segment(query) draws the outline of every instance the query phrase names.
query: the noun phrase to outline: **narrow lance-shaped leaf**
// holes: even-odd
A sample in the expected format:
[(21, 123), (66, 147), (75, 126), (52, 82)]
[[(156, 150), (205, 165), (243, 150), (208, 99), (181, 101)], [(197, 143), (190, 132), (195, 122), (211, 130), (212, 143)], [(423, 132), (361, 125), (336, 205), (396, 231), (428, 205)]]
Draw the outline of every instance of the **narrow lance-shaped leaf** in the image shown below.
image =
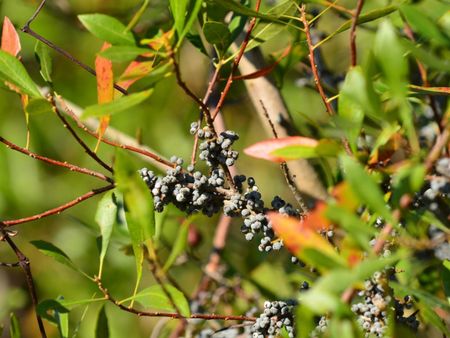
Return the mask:
[(124, 62), (134, 60), (137, 56), (151, 53), (155, 53), (153, 51), (145, 48), (141, 48), (133, 46), (113, 46), (100, 52), (99, 56), (105, 58), (114, 62)]
[(100, 228), (101, 234), (101, 246), (100, 257), (99, 272), (98, 274), (101, 278), (104, 259), (105, 258), (110, 239), (117, 214), (117, 206), (114, 200), (114, 194), (112, 191), (108, 191), (103, 197), (99, 203), (96, 214), (95, 219)]
[(392, 215), (387, 207), (380, 189), (377, 184), (369, 174), (364, 170), (362, 166), (349, 156), (343, 155), (341, 161), (346, 179), (355, 195), (359, 198), (359, 200), (368, 206), (373, 211), (378, 213), (382, 217), (389, 222), (393, 221)]
[(11, 313), (10, 316), (10, 337), (13, 338), (21, 338), (22, 336), (18, 319), (17, 318), (14, 313)]
[(131, 164), (131, 162), (124, 152), (118, 149), (116, 153), (116, 157), (114, 167), (114, 176), (118, 189), (122, 192), (127, 210), (126, 214), (126, 219), (134, 253), (137, 272), (137, 285), (142, 275), (142, 264), (144, 255), (143, 248), (143, 243), (153, 235), (155, 226), (153, 202), (152, 197), (146, 185), (141, 178), (136, 169)]
[(187, 243), (189, 228), (196, 216), (195, 215), (187, 218), (183, 222), (178, 230), (176, 239), (171, 252), (164, 265), (163, 270), (166, 271), (170, 268), (175, 261), (178, 256), (185, 250)]
[[(114, 98), (114, 81), (113, 70), (111, 61), (101, 56), (97, 55), (95, 62), (95, 67), (97, 83), (97, 91), (98, 103), (101, 104), (112, 102)], [(110, 119), (110, 115), (107, 111), (106, 114), (102, 115), (100, 120), (100, 124), (98, 130), (98, 141), (95, 150), (96, 152), (100, 143), (104, 133), (109, 125)], [(111, 45), (108, 43), (104, 43), (101, 49), (101, 51), (107, 50)]]
[[(142, 290), (134, 296), (124, 300), (121, 302), (132, 300), (136, 300), (145, 307), (148, 308), (166, 311), (175, 311), (175, 310), (169, 298), (168, 298), (161, 285), (153, 285), (153, 286), (146, 288)], [(164, 284), (164, 288), (169, 294), (179, 310), (183, 316), (190, 317), (190, 310), (188, 302), (182, 292), (181, 292), (170, 284)]]
[(86, 28), (95, 36), (114, 45), (135, 45), (133, 34), (127, 30), (125, 25), (115, 18), (104, 14), (84, 14), (78, 16), (79, 19)]
[(83, 119), (90, 117), (99, 117), (110, 114), (111, 115), (122, 112), (146, 100), (152, 93), (154, 89), (149, 89), (149, 90), (120, 97), (112, 102), (90, 106), (86, 108), (82, 115)]
[(25, 106), (25, 112), (31, 115), (37, 115), (47, 113), (52, 113), (54, 109), (52, 105), (47, 99), (43, 98), (36, 98), (29, 100), (27, 104)]
[(105, 306), (102, 306), (97, 319), (96, 329), (95, 334), (95, 338), (108, 338), (110, 337), (110, 333), (108, 324), (108, 320), (106, 312)]
[(20, 61), (13, 56), (7, 52), (0, 50), (0, 79), (8, 84), (10, 84), (15, 87), (15, 89), (19, 90), (21, 94), (26, 94), (32, 97), (41, 97), (41, 95), (36, 84), (33, 81)]
[(6, 15), (4, 18), (2, 31), (1, 44), (1, 49), (15, 57), (17, 56), (21, 49), (21, 45), (19, 37), (15, 28), (8, 17)]
[(52, 243), (41, 240), (35, 240), (30, 242), (33, 246), (34, 246), (42, 253), (47, 256), (51, 257), (60, 263), (65, 265), (73, 269), (78, 271), (78, 270), (73, 263), (69, 257), (60, 249), (54, 245)]
[(39, 41), (37, 41), (35, 47), (35, 54), (40, 64), (40, 73), (43, 78), (46, 82), (51, 83), (52, 81), (51, 77), (52, 69), (53, 62), (50, 53), (50, 49), (46, 45)]

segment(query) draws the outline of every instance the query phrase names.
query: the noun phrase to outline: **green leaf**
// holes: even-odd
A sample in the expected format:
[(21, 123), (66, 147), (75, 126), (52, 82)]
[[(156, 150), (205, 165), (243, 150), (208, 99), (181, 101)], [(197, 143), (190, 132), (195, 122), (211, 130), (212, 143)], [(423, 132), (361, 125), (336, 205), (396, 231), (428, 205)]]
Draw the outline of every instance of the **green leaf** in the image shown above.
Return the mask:
[[(175, 24), (175, 28), (177, 32), (178, 36), (178, 41), (176, 47), (180, 46), (184, 38), (191, 28), (196, 19), (199, 12), (202, 6), (202, 0), (195, 0), (195, 4), (191, 5), (191, 9), (189, 12), (189, 4), (192, 3), (190, 0), (170, 0), (169, 2), (172, 13), (174, 18)], [(186, 16), (189, 15), (187, 22), (186, 21)]]
[(112, 191), (108, 191), (103, 197), (99, 203), (95, 217), (95, 219), (100, 228), (101, 236), (101, 248), (100, 255), (99, 272), (98, 274), (101, 278), (102, 272), (103, 264), (106, 253), (110, 240), (113, 228), (117, 215), (117, 206), (115, 202), (114, 194)]
[(394, 222), (391, 214), (385, 203), (382, 192), (377, 184), (369, 174), (363, 169), (361, 165), (347, 155), (341, 156), (341, 161), (346, 179), (349, 183), (352, 190), (359, 199), (359, 200), (363, 202), (382, 217), (389, 222)]
[(77, 271), (79, 271), (78, 270), (73, 263), (69, 257), (60, 249), (52, 244), (52, 243), (41, 240), (36, 240), (29, 242), (38, 249), (41, 253), (54, 259), (58, 262), (67, 266)]
[(383, 21), (380, 25), (376, 34), (374, 44), (374, 53), (377, 60), (380, 65), (384, 75), (393, 94), (402, 97), (406, 94), (406, 78), (408, 71), (408, 65), (405, 57), (405, 52), (398, 39), (394, 28), (388, 21)]
[(231, 34), (228, 28), (224, 23), (213, 21), (207, 21), (203, 26), (203, 33), (207, 41), (211, 44), (215, 45), (221, 52), (225, 52), (231, 42)]
[(373, 116), (379, 114), (379, 102), (370, 99), (369, 92), (374, 90), (370, 87), (371, 83), (366, 78), (361, 67), (358, 66), (350, 69), (347, 74), (341, 90), (339, 94), (338, 107), (339, 116), (345, 120), (346, 124), (344, 131), (354, 151), (356, 150), (356, 140), (359, 135), (363, 120), (366, 112)]
[(108, 320), (105, 307), (106, 306), (102, 306), (98, 315), (96, 327), (95, 336), (97, 338), (109, 338), (110, 334), (108, 324)]
[(369, 243), (370, 239), (376, 235), (376, 231), (365, 222), (363, 221), (353, 213), (343, 208), (336, 205), (328, 205), (326, 212), (326, 216), (330, 221), (335, 222), (340, 225), (343, 229), (347, 231), (347, 235), (351, 237), (361, 248), (367, 251), (371, 250)]
[(126, 30), (126, 27), (120, 21), (113, 17), (103, 14), (85, 14), (81, 15), (78, 15), (78, 17), (81, 22), (86, 28), (90, 32), (95, 36), (114, 45), (135, 45), (135, 41), (132, 33)]
[(32, 97), (43, 97), (39, 91), (37, 85), (33, 81), (20, 61), (10, 54), (4, 51), (0, 50), (0, 79), (2, 82), (6, 81), (14, 86), (24, 94), (26, 94)]
[(187, 11), (188, 6), (190, 1), (188, 0), (169, 0), (169, 3), (173, 18), (174, 18), (175, 28), (177, 32), (177, 33), (180, 40), (184, 29)]
[(412, 53), (414, 57), (418, 59), (429, 67), (436, 70), (450, 72), (450, 59), (442, 59), (442, 58), (432, 53), (428, 47), (428, 49), (424, 47), (418, 45), (406, 39), (402, 39), (401, 42), (402, 46), (407, 50)]
[(408, 5), (403, 5), (400, 7), (400, 11), (404, 16), (414, 31), (418, 32), (422, 36), (428, 39), (433, 43), (437, 45), (445, 47), (449, 45), (450, 41), (440, 30), (436, 23), (426, 15), (423, 11), (419, 10), (416, 6)]
[(122, 96), (115, 100), (111, 102), (100, 104), (93, 105), (86, 108), (82, 114), (82, 118), (85, 119), (89, 117), (100, 117), (106, 115), (111, 115), (122, 112), (130, 108), (139, 104), (147, 99), (152, 93), (154, 89), (149, 89), (142, 92), (131, 94), (126, 96)]
[[(145, 307), (148, 308), (166, 311), (175, 311), (173, 306), (163, 289), (161, 285), (154, 285), (144, 289), (138, 293), (134, 296), (122, 301), (127, 301), (133, 299), (137, 301)], [(188, 317), (190, 316), (190, 310), (188, 302), (183, 293), (171, 285), (167, 284), (164, 284), (164, 287), (180, 311), (183, 316)]]
[(134, 60), (137, 56), (148, 53), (153, 52), (150, 50), (145, 48), (141, 48), (133, 46), (112, 46), (99, 53), (99, 55), (110, 60), (114, 62), (125, 62)]
[[(386, 16), (394, 12), (398, 9), (397, 6), (390, 5), (390, 6), (385, 7), (367, 12), (368, 13), (358, 16), (358, 24), (361, 24), (373, 21)], [(315, 45), (315, 49), (316, 48), (334, 37), (334, 36), (351, 28), (353, 21), (351, 18), (344, 23), (336, 30), (325, 38)]]
[(137, 273), (137, 282), (142, 276), (142, 264), (144, 256), (143, 247), (143, 243), (153, 235), (155, 230), (155, 225), (153, 199), (147, 186), (143, 181), (137, 171), (133, 166), (128, 156), (121, 149), (117, 149), (114, 167), (114, 176), (117, 187), (123, 195), (127, 212), (125, 213), (127, 224), (135, 258)]
[(292, 145), (278, 149), (270, 153), (271, 155), (278, 156), (285, 159), (286, 161), (304, 158), (331, 157), (336, 157), (342, 149), (341, 145), (334, 141), (325, 139), (320, 141), (317, 145), (312, 147), (305, 145)]
[(234, 12), (245, 16), (254, 17), (267, 21), (275, 22), (280, 24), (284, 24), (291, 19), (283, 19), (276, 16), (257, 12), (243, 5), (238, 2), (231, 0), (209, 0), (206, 2), (217, 4), (225, 8)]
[(189, 228), (192, 223), (197, 217), (197, 215), (193, 215), (185, 219), (177, 233), (177, 237), (174, 244), (170, 254), (166, 261), (162, 270), (166, 271), (172, 266), (176, 259), (185, 249), (187, 245), (188, 234), (189, 232)]
[(25, 108), (25, 110), (28, 114), (33, 115), (37, 115), (47, 113), (53, 113), (53, 107), (51, 103), (46, 99), (42, 98), (32, 98), (28, 103)]
[(40, 302), (36, 308), (36, 312), (43, 318), (44, 318), (58, 327), (60, 334), (60, 336), (65, 338), (68, 337), (68, 316), (70, 311), (57, 300), (52, 299), (48, 299)]
[(10, 316), (10, 337), (13, 338), (20, 338), (22, 337), (20, 327), (19, 321), (18, 320), (14, 313), (11, 313)]
[(52, 83), (51, 75), (52, 71), (52, 59), (50, 53), (50, 48), (46, 46), (46, 45), (39, 41), (37, 41), (35, 47), (35, 55), (39, 62), (40, 66), (40, 73), (44, 80), (49, 83)]

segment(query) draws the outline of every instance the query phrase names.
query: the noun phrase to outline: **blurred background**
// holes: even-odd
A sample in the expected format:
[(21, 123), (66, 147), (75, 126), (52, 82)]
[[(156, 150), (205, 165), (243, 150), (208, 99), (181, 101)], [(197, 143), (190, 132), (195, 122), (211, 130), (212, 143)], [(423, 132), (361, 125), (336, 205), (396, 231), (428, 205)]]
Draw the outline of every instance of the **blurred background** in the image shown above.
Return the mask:
[[(37, 251), (29, 242), (36, 239), (49, 241), (65, 251), (75, 264), (91, 275), (97, 273), (98, 265), (96, 239), (99, 233), (94, 217), (99, 198), (93, 198), (59, 215), (18, 226), (19, 235), (14, 240), (30, 259), (40, 300), (61, 297), (70, 300), (87, 299), (99, 294), (96, 285), (80, 275)], [(35, 214), (64, 203), (100, 185), (95, 179), (36, 161), (0, 144), (0, 219), (13, 219)], [(141, 142), (169, 158), (174, 154), (189, 160), (193, 143), (188, 126), (198, 117), (198, 109), (176, 84), (172, 75), (158, 83), (151, 98), (136, 108), (113, 117), (110, 125), (131, 136), (139, 136)], [(77, 18), (77, 14), (98, 12), (113, 15), (126, 24), (141, 4), (140, 0), (50, 0), (31, 26), (34, 30), (87, 64), (93, 66), (96, 53), (103, 43), (84, 30)], [(282, 298), (291, 294), (300, 278), (282, 266), (289, 261), (288, 254), (269, 256), (258, 254), (256, 242), (246, 242), (240, 232), (240, 224), (235, 221), (224, 254), (228, 276), (250, 276), (255, 282), (243, 287)], [(284, 68), (283, 61), (273, 75), (279, 85), (298, 129), (306, 136), (314, 131), (305, 124), (319, 126), (327, 120), (320, 98), (310, 86), (311, 80), (297, 61)], [(33, 115), (29, 122), (31, 137), (30, 149), (42, 155), (101, 171), (101, 167), (90, 159), (68, 133), (54, 114)], [(0, 267), (0, 324), (8, 326), (10, 312), (15, 312), (20, 321), (24, 337), (38, 337), (37, 329), (22, 269)], [(82, 108), (96, 103), (96, 79), (89, 73), (52, 51), (54, 90), (67, 99)], [(227, 128), (237, 131), (241, 138), (236, 144), (238, 150), (270, 136), (265, 134), (242, 84), (235, 82), (223, 111)], [(201, 217), (193, 223), (201, 236), (199, 245), (189, 249), (189, 259), (179, 260), (170, 272), (188, 294), (194, 292), (211, 247), (211, 239), (218, 219)], [(135, 280), (134, 257), (123, 254), (129, 243), (124, 236), (114, 236), (106, 258), (104, 283), (118, 299), (131, 295)], [(249, 158), (241, 152), (238, 171), (254, 178), (267, 202), (276, 194), (292, 201), (291, 194), (277, 165)], [(0, 89), (0, 135), (23, 147), (26, 141), (26, 123), (19, 96)], [(201, 97), (206, 89), (210, 68), (209, 60), (186, 41), (179, 57), (183, 75), (190, 88)], [(107, 306), (111, 337), (150, 337), (157, 319), (143, 319)], [(339, 35), (322, 48), (326, 67), (337, 76), (348, 68), (348, 33)], [(100, 304), (76, 307), (70, 314), (71, 336), (75, 329), (78, 337), (92, 337)], [(137, 28), (146, 30), (169, 29), (172, 23), (167, 1), (152, 0)], [(17, 28), (21, 28), (40, 2), (31, 0), (2, 0), (0, 7), (0, 19), (7, 15)], [(21, 59), (34, 80), (44, 86), (34, 54), (35, 38), (19, 32), (22, 44)], [(161, 258), (164, 262), (184, 216), (169, 208), (164, 225)], [(284, 31), (261, 47), (269, 63), (272, 53), (283, 51), (291, 37), (290, 32)], [(329, 11), (317, 22), (320, 32), (331, 32), (345, 20)], [(364, 59), (365, 46), (369, 46), (374, 33), (369, 30), (359, 30), (358, 35), (359, 58)], [(0, 242), (0, 262), (15, 262), (15, 256), (7, 246)], [(113, 158), (114, 149), (102, 143), (98, 154), (110, 164)], [(236, 313), (245, 313), (250, 305), (229, 300)], [(387, 5), (390, 1), (375, 0), (367, 2), (365, 9)], [(145, 269), (142, 287), (154, 283), (149, 271)], [(300, 59), (305, 56), (305, 45), (299, 45), (293, 57)], [(353, 9), (356, 1), (338, 1), (341, 6)], [(94, 148), (96, 141), (79, 131), (88, 144)], [(278, 2), (272, 0), (263, 2), (263, 12)], [(50, 337), (58, 337), (56, 328), (48, 325)], [(136, 158), (136, 169), (150, 165)], [(6, 329), (2, 337), (9, 336)]]

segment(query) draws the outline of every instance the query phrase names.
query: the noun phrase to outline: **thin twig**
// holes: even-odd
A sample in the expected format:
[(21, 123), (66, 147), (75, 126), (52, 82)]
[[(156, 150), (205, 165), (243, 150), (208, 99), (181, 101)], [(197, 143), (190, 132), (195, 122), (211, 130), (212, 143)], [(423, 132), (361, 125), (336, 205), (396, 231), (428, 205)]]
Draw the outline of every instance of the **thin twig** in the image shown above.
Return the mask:
[[(297, 188), (293, 180), (288, 166), (286, 162), (281, 162), (280, 166), (286, 181), (297, 202), (305, 215), (309, 211), (302, 197), (300, 192)], [(264, 104), (262, 100), (259, 100), (263, 110), (264, 115), (267, 120), (276, 139), (278, 138), (278, 134), (272, 121)]]
[(352, 67), (356, 66), (357, 62), (357, 58), (356, 39), (356, 28), (358, 23), (358, 19), (364, 4), (364, 0), (358, 0), (356, 9), (354, 15), (353, 13), (352, 23), (350, 31), (350, 45), (351, 65)]
[(0, 262), (0, 266), (13, 268), (14, 267), (18, 267), (20, 266), (20, 262), (10, 263)]
[(43, 323), (42, 319), (37, 311), (38, 299), (36, 289), (34, 283), (29, 260), (16, 245), (12, 240), (7, 232), (3, 228), (5, 227), (1, 226), (2, 230), (2, 240), (6, 241), (16, 255), (19, 261), (18, 264), (23, 270), (25, 274), (28, 288), (31, 298), (35, 313), (36, 318), (38, 325), (41, 337), (45, 338), (47, 337), (45, 329)]
[[(246, 35), (242, 43), (238, 53), (235, 59), (234, 59), (232, 67), (225, 86), (222, 92), (218, 102), (212, 115), (213, 120), (215, 119), (222, 107), (224, 103), (226, 97), (228, 93), (233, 82), (233, 78), (234, 74), (238, 68), (241, 59), (250, 40), (251, 34), (255, 26), (256, 22), (256, 16), (250, 22)], [(257, 0), (255, 7), (255, 11), (258, 12), (260, 7), (261, 0)]]
[[(109, 127), (106, 133), (102, 138), (101, 141), (106, 144), (119, 148), (125, 149), (139, 154), (152, 159), (157, 162), (167, 167), (173, 168), (175, 165), (168, 160), (162, 157), (147, 149), (143, 145), (142, 147), (129, 145), (109, 140), (106, 135), (115, 134), (117, 137), (129, 139), (130, 137), (123, 134)], [(74, 110), (68, 107), (68, 106), (60, 96), (56, 96), (58, 100), (66, 114), (72, 118), (79, 128), (83, 130), (98, 140), (99, 137), (97, 133), (89, 129), (79, 118), (78, 114), (76, 114)]]
[(301, 19), (304, 26), (309, 53), (309, 57), (311, 69), (313, 74), (315, 84), (324, 104), (329, 115), (331, 116), (335, 114), (334, 110), (329, 102), (321, 84), (320, 79), (317, 68), (315, 63), (314, 52), (314, 46), (312, 42), (312, 38), (311, 37), (309, 24), (306, 18), (305, 4), (300, 7)]
[(53, 97), (52, 99), (52, 103), (55, 110), (55, 112), (59, 118), (62, 122), (64, 127), (70, 132), (75, 139), (82, 147), (88, 155), (98, 163), (104, 168), (107, 170), (112, 173), (113, 171), (112, 167), (107, 164), (102, 160), (99, 158), (97, 154), (90, 149), (87, 145), (78, 135), (58, 109), (54, 103)]
[(91, 176), (95, 177), (108, 182), (113, 183), (113, 179), (104, 175), (104, 174), (85, 168), (79, 167), (75, 165), (65, 162), (58, 161), (56, 160), (39, 155), (19, 146), (14, 144), (0, 136), (0, 142), (4, 143), (7, 147), (19, 152), (20, 152), (33, 158), (44, 162), (53, 165), (62, 167), (67, 168), (72, 171), (82, 173)]
[(70, 208), (94, 196), (102, 193), (112, 189), (116, 186), (112, 184), (101, 188), (94, 189), (83, 195), (82, 195), (71, 201), (55, 208), (46, 211), (42, 213), (27, 217), (13, 220), (0, 221), (0, 227), (10, 227), (15, 225), (29, 222), (41, 219), (49, 216), (58, 214), (65, 210)]
[[(213, 89), (219, 77), (220, 72), (222, 65), (220, 62), (215, 68), (213, 75), (210, 80), (206, 91), (202, 101), (206, 105), (213, 91)], [(194, 141), (192, 153), (191, 158), (191, 165), (195, 165), (196, 161), (197, 149), (199, 140), (197, 132), (194, 137)], [(200, 114), (199, 118), (197, 122), (198, 123), (198, 127), (200, 128), (202, 120), (203, 114)]]
[(100, 291), (104, 294), (106, 300), (107, 300), (114, 304), (122, 310), (127, 312), (136, 314), (140, 317), (166, 317), (176, 319), (193, 319), (216, 320), (223, 320), (227, 321), (231, 320), (238, 321), (249, 321), (253, 322), (257, 319), (253, 317), (242, 316), (210, 314), (192, 314), (189, 316), (184, 316), (176, 313), (168, 312), (153, 312), (141, 311), (137, 309), (130, 307), (125, 306), (115, 299), (110, 295), (108, 290), (103, 286), (100, 279), (96, 278), (96, 282)]

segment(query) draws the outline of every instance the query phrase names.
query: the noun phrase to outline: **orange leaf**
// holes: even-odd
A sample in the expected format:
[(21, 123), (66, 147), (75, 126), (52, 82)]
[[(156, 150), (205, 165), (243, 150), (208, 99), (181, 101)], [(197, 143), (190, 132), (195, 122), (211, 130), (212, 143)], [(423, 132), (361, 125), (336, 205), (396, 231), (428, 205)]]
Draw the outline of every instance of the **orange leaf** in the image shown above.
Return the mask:
[[(95, 66), (97, 82), (97, 89), (98, 103), (107, 103), (113, 101), (114, 97), (114, 81), (112, 63), (111, 61), (107, 59), (97, 55), (95, 62)], [(110, 116), (106, 115), (101, 118), (98, 133), (99, 138), (96, 146), (95, 151), (96, 152), (104, 133), (108, 126), (110, 121)], [(102, 51), (110, 47), (111, 45), (105, 42), (100, 50)]]
[(291, 137), (279, 138), (262, 141), (254, 144), (244, 149), (244, 153), (250, 156), (263, 159), (269, 160), (275, 162), (283, 162), (285, 161), (282, 157), (271, 154), (276, 150), (290, 146), (298, 146), (309, 147), (314, 148), (320, 143), (315, 139), (298, 136), (293, 136)]
[(309, 224), (298, 220), (298, 219), (280, 214), (276, 212), (269, 212), (267, 216), (271, 222), (274, 230), (283, 241), (286, 246), (293, 254), (297, 256), (301, 255), (303, 250), (307, 248), (312, 248), (326, 255), (335, 256), (336, 252), (329, 242), (317, 232), (315, 228), (309, 227)]
[[(98, 55), (95, 60), (95, 66), (97, 81), (97, 85), (98, 103), (104, 103), (111, 102), (114, 97), (114, 82), (113, 75), (112, 62), (109, 60)], [(101, 49), (102, 52), (111, 46), (109, 43), (104, 43)]]
[(6, 15), (3, 22), (3, 27), (1, 41), (1, 49), (7, 52), (16, 57), (19, 52), (20, 52), (21, 48), (20, 40), (16, 30), (9, 18)]

